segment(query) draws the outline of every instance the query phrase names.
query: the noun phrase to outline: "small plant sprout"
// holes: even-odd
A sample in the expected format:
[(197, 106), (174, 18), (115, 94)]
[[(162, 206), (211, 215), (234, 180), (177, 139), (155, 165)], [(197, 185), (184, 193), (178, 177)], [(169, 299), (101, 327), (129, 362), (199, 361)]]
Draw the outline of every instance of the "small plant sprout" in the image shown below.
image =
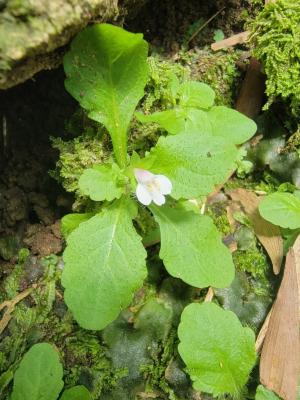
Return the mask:
[(138, 183), (136, 189), (136, 196), (140, 203), (147, 206), (153, 201), (156, 205), (160, 206), (165, 203), (165, 195), (169, 195), (172, 190), (172, 184), (170, 180), (166, 176), (162, 175), (156, 175), (147, 170), (139, 169), (135, 169), (134, 172), (135, 177)]

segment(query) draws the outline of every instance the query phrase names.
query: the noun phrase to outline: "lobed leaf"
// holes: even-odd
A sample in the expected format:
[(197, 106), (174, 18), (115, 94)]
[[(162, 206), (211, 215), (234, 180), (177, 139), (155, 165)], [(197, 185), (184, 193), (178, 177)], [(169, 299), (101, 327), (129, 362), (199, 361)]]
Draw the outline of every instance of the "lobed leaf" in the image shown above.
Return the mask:
[(62, 283), (65, 288), (65, 302), (73, 313), (76, 320), (83, 328), (100, 330), (113, 321), (124, 308), (129, 305), (135, 291), (140, 288), (146, 275), (145, 259), (146, 253), (141, 243), (141, 239), (137, 234), (132, 224), (135, 210), (130, 200), (122, 198), (86, 222), (81, 223), (77, 229), (70, 234), (67, 241), (67, 247), (64, 253), (65, 267), (62, 276)]
[(92, 168), (86, 169), (81, 176), (78, 183), (80, 191), (85, 195), (90, 197), (93, 201), (102, 201), (104, 200), (111, 201), (116, 198), (119, 199), (124, 192), (124, 184), (123, 186), (120, 184), (123, 177), (120, 170), (117, 165), (104, 164), (102, 165), (96, 165)]
[(287, 228), (294, 229), (300, 228), (300, 200), (294, 195), (290, 193), (282, 193), (278, 192), (267, 196), (260, 202), (259, 207), (259, 211), (263, 218), (275, 225), (279, 225), (283, 228)]
[(226, 393), (234, 395), (238, 394), (247, 381), (256, 359), (255, 348), (255, 336), (253, 331), (249, 328), (243, 327), (234, 313), (230, 311), (225, 310), (213, 303), (206, 303), (198, 304), (194, 303), (187, 306), (184, 310), (181, 317), (181, 322), (178, 329), (178, 334), (180, 342), (178, 349), (181, 356), (186, 365), (191, 378), (193, 382), (193, 387), (197, 390), (210, 393), (214, 396), (218, 396)]
[(164, 137), (160, 137), (157, 144), (145, 158), (139, 161), (137, 166), (155, 173), (167, 176), (173, 184), (172, 197), (176, 199), (184, 198), (189, 199), (207, 195), (212, 192), (215, 186), (225, 181), (230, 173), (234, 168), (238, 152), (236, 146), (226, 139), (220, 137), (216, 137), (194, 133)]
[(147, 59), (148, 45), (141, 34), (130, 33), (119, 27), (107, 24), (97, 24), (82, 31), (76, 36), (71, 45), (71, 50), (64, 56), (64, 67), (67, 77), (65, 84), (67, 90), (88, 112), (90, 118), (104, 124), (111, 136), (117, 161), (122, 166), (126, 165), (126, 153), (127, 131), (132, 116), (138, 102), (144, 94), (144, 88), (148, 75), (148, 68)]
[(55, 348), (46, 342), (33, 345), (24, 356), (15, 374), (13, 389), (11, 400), (56, 400), (63, 386), (63, 369), (59, 359), (59, 355)]
[(161, 242), (160, 257), (163, 261), (168, 272), (173, 276), (181, 279), (185, 282), (193, 286), (202, 288), (210, 286), (218, 287), (222, 288), (230, 285), (234, 277), (234, 267), (231, 255), (228, 249), (222, 242), (220, 234), (210, 218), (178, 207), (174, 208), (167, 206), (160, 207), (152, 206), (151, 209), (155, 218), (159, 225), (161, 234)]

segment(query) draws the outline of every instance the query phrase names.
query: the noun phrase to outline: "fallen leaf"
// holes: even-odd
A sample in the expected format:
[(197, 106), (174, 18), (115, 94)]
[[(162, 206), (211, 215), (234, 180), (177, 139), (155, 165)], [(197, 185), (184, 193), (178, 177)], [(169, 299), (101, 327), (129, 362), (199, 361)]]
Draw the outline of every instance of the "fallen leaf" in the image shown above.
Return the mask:
[(267, 332), (262, 350), (260, 365), (260, 377), (261, 381), (268, 389), (272, 390), (285, 400), (296, 400), (297, 396), (297, 387), (300, 369), (300, 346), (299, 325), (300, 321), (299, 314), (299, 291), (297, 275), (299, 275), (300, 261), (300, 237), (299, 235), (294, 245), (289, 251), (287, 255), (283, 278), (272, 311)]
[(232, 200), (240, 202), (249, 218), (252, 224), (255, 233), (260, 242), (267, 252), (273, 265), (273, 272), (277, 275), (280, 271), (283, 255), (283, 240), (281, 236), (279, 227), (278, 227), (263, 219), (260, 215), (258, 209), (258, 205), (261, 200), (255, 193), (245, 189), (240, 188), (227, 192), (232, 199)]

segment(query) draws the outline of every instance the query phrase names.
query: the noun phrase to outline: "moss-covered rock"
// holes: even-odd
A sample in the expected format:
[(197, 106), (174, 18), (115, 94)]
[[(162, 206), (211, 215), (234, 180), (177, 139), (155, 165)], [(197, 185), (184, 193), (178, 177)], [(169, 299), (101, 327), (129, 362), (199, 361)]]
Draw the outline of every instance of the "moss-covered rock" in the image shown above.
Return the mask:
[[(24, 81), (43, 69), (52, 69), (60, 64), (63, 52), (60, 48), (67, 44), (73, 36), (87, 25), (91, 20), (101, 22), (110, 21), (143, 3), (143, 0), (127, 0), (123, 3), (116, 0), (17, 0), (5, 0), (0, 2), (0, 89), (6, 89)], [(55, 52), (56, 48), (61, 50)]]

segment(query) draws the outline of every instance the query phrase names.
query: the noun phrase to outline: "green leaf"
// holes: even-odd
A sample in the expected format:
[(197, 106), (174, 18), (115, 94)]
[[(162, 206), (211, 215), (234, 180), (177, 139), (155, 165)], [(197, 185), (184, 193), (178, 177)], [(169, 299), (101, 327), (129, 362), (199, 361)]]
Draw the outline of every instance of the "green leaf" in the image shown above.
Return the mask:
[(239, 112), (235, 110), (228, 108), (224, 106), (216, 106), (211, 108), (208, 112), (209, 119), (212, 125), (212, 134), (219, 137), (225, 138), (232, 143), (240, 144), (246, 141), (252, 137), (255, 133), (257, 129), (255, 122)]
[(146, 275), (145, 259), (146, 253), (141, 243), (141, 239), (137, 234), (132, 224), (132, 219), (135, 215), (136, 211), (135, 205), (128, 199), (122, 198), (86, 222), (82, 223), (68, 238), (67, 247), (64, 253), (65, 267), (62, 276), (62, 283), (65, 288), (64, 298), (66, 303), (73, 313), (76, 320), (83, 328), (100, 330), (113, 321), (124, 308), (129, 305), (135, 291), (140, 288)]
[(15, 374), (13, 389), (11, 400), (56, 400), (63, 386), (63, 369), (59, 359), (59, 354), (54, 348), (54, 347), (47, 343), (40, 343), (31, 347), (31, 348), (24, 356)]
[(204, 134), (211, 133), (211, 125), (208, 117), (206, 112), (193, 108), (184, 109), (178, 108), (173, 109), (154, 113), (149, 115), (145, 115), (141, 113), (136, 113), (136, 116), (139, 121), (143, 123), (153, 122), (157, 123), (169, 133), (173, 135), (188, 132), (186, 133), (193, 132), (199, 134)]
[(300, 228), (300, 201), (297, 197), (290, 193), (284, 193), (278, 192), (267, 196), (260, 202), (259, 207), (259, 211), (263, 218), (275, 225), (279, 225), (283, 228), (287, 228), (294, 229)]
[(64, 56), (64, 67), (67, 77), (65, 84), (67, 90), (88, 112), (89, 117), (103, 124), (111, 135), (116, 158), (120, 166), (125, 167), (127, 160), (127, 131), (132, 116), (138, 102), (144, 94), (144, 89), (148, 75), (148, 68), (147, 59), (148, 45), (141, 34), (130, 33), (119, 27), (107, 24), (97, 24), (82, 31), (76, 36), (71, 45), (71, 50)]
[(174, 208), (166, 206), (160, 207), (152, 206), (151, 209), (157, 222), (159, 223), (161, 234), (161, 242), (160, 257), (163, 261), (168, 272), (173, 276), (181, 279), (185, 282), (193, 286), (202, 288), (207, 286), (224, 287), (229, 286), (234, 277), (234, 267), (231, 255), (228, 249), (222, 242), (221, 237), (217, 229), (209, 217), (191, 212), (178, 207)]
[(207, 109), (213, 106), (214, 101), (215, 97), (215, 93), (212, 88), (206, 84), (196, 81), (187, 81), (182, 84), (179, 89), (180, 100), (180, 106), (187, 108), (200, 108)]
[(154, 113), (149, 115), (145, 115), (141, 113), (136, 113), (136, 116), (139, 121), (143, 123), (153, 122), (157, 123), (169, 133), (173, 135), (186, 132), (189, 133), (191, 132), (199, 134), (204, 134), (211, 133), (211, 125), (208, 117), (206, 112), (193, 108), (185, 109), (175, 108), (173, 109)]
[(122, 180), (124, 177), (121, 173), (121, 171), (117, 165), (104, 164), (102, 165), (96, 165), (92, 168), (86, 169), (81, 176), (78, 183), (80, 191), (85, 195), (90, 197), (93, 201), (102, 201), (104, 200), (111, 201), (116, 198), (120, 198), (124, 191), (124, 183), (122, 184)]
[(246, 328), (242, 326), (235, 314), (230, 311), (226, 311), (213, 303), (206, 303), (198, 304), (194, 303), (187, 306), (184, 310), (181, 317), (181, 322), (178, 329), (178, 334), (180, 342), (178, 349), (181, 356), (186, 365), (191, 378), (193, 382), (193, 387), (197, 390), (210, 393), (214, 396), (218, 396), (226, 393), (234, 395), (238, 394), (247, 381), (256, 359), (255, 348), (255, 337), (254, 333), (250, 328)]
[(61, 231), (64, 238), (67, 238), (71, 232), (77, 228), (81, 223), (86, 221), (90, 219), (94, 214), (95, 213), (79, 213), (75, 214), (68, 214), (64, 216), (61, 220)]
[(223, 40), (225, 36), (223, 31), (220, 29), (216, 29), (215, 31), (214, 29), (214, 34), (213, 38), (215, 42), (217, 42)]
[(215, 185), (222, 183), (227, 179), (230, 172), (235, 169), (235, 163), (238, 153), (237, 148), (227, 139), (194, 133), (187, 133), (178, 135), (165, 137), (160, 137), (155, 148), (153, 148), (148, 156), (138, 162), (136, 166), (150, 171), (157, 174), (162, 174), (168, 177), (171, 181), (173, 185), (171, 196), (176, 199), (184, 198), (189, 199), (208, 195), (214, 189)]
[(60, 399), (61, 400), (91, 400), (91, 395), (89, 391), (87, 390), (85, 386), (77, 386), (73, 387), (64, 391)]
[(259, 385), (256, 390), (255, 400), (280, 400), (280, 397), (279, 397), (272, 391), (266, 388), (262, 385)]

